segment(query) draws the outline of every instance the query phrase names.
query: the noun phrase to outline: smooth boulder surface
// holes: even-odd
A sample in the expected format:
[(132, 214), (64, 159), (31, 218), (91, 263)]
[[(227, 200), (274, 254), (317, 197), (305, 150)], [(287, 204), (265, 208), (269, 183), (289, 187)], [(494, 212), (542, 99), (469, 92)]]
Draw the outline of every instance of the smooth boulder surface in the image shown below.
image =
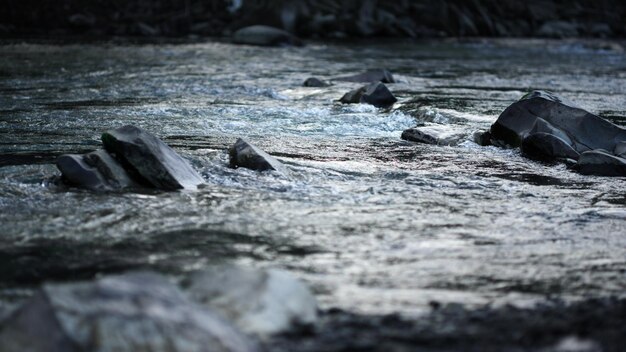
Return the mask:
[(130, 352), (150, 351), (185, 352), (248, 352), (257, 350), (256, 344), (225, 320), (204, 307), (192, 302), (175, 286), (158, 274), (143, 272), (103, 278), (91, 282), (64, 284), (46, 284), (6, 321), (0, 333), (0, 352), (103, 352), (107, 351)]
[(366, 86), (350, 91), (342, 96), (339, 101), (344, 104), (357, 103), (365, 103), (373, 105), (377, 107), (388, 107), (394, 104), (397, 100), (385, 85), (380, 82), (375, 82)]
[(221, 313), (244, 331), (265, 337), (269, 335), (286, 332), (302, 326), (309, 326), (315, 323), (317, 319), (317, 307), (315, 299), (307, 286), (288, 272), (274, 269), (260, 270), (236, 266), (225, 265), (191, 275), (187, 280), (186, 288), (189, 295), (193, 300)]
[(263, 46), (289, 46), (287, 45), (300, 46), (304, 43), (298, 38), (288, 32), (278, 28), (262, 25), (254, 25), (252, 26), (244, 27), (234, 32), (233, 37), (233, 42), (239, 44), (243, 44)]
[(311, 77), (307, 79), (306, 79), (304, 83), (303, 84), (304, 87), (326, 87), (330, 86), (330, 84), (315, 77)]
[(388, 70), (382, 69), (377, 69), (373, 70), (369, 70), (365, 72), (358, 74), (349, 76), (341, 77), (336, 78), (337, 81), (351, 82), (372, 83), (370, 82), (394, 83), (396, 82), (392, 74)]
[(229, 150), (230, 166), (234, 168), (241, 167), (259, 171), (274, 170), (284, 175), (288, 175), (290, 173), (283, 164), (262, 150), (243, 139), (239, 138), (233, 146)]
[(541, 132), (530, 134), (522, 141), (521, 150), (525, 155), (535, 159), (550, 161), (564, 159), (569, 159), (578, 160), (579, 154), (571, 145), (561, 138), (552, 134)]
[(592, 151), (588, 151), (581, 154), (577, 164), (573, 167), (579, 172), (586, 175), (609, 176), (626, 176), (626, 158), (619, 157), (602, 150), (596, 150)]
[(626, 157), (626, 141), (624, 141), (617, 144), (614, 150), (614, 154), (621, 157)]
[(166, 190), (189, 189), (195, 189), (204, 182), (202, 178), (185, 159), (180, 156), (171, 148), (155, 136), (135, 126), (128, 125), (103, 133), (102, 138), (105, 149), (110, 153), (114, 154), (124, 167), (133, 177), (156, 188)]
[(59, 169), (62, 173), (62, 177), (65, 182), (79, 187), (94, 190), (113, 190), (139, 187), (122, 166), (109, 154), (104, 150), (98, 150), (83, 155), (69, 154), (63, 155), (58, 158), (56, 164)]
[(492, 141), (502, 146), (513, 147), (519, 147), (523, 139), (535, 125), (539, 117), (566, 135), (571, 139), (573, 148), (579, 153), (596, 149), (614, 150), (617, 143), (626, 140), (626, 130), (578, 107), (550, 93), (542, 91), (533, 91), (508, 107), (491, 127)]
[(431, 126), (423, 126), (411, 128), (404, 131), (401, 136), (402, 139), (414, 142), (437, 145), (453, 145), (457, 144), (468, 135), (463, 130), (445, 125), (433, 125)]

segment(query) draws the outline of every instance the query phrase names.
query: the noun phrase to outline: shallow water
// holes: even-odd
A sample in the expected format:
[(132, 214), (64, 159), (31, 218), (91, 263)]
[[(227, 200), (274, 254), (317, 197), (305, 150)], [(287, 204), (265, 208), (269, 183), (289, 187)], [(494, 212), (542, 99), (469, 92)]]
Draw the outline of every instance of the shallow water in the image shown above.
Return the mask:
[[(397, 312), (410, 315), (426, 311), (431, 301), (460, 303), (467, 306), (509, 303), (525, 305), (556, 296), (574, 300), (585, 297), (624, 296), (626, 289), (626, 179), (577, 175), (561, 165), (548, 165), (524, 159), (518, 151), (478, 146), (469, 138), (458, 146), (446, 147), (416, 144), (400, 140), (401, 131), (419, 123), (457, 125), (469, 132), (487, 129), (502, 110), (531, 89), (549, 89), (620, 125), (626, 125), (626, 56), (623, 52), (598, 50), (579, 43), (502, 40), (491, 42), (313, 44), (303, 48), (260, 48), (213, 42), (163, 45), (97, 44), (90, 45), (10, 44), (0, 45), (0, 301), (6, 304), (20, 301), (45, 280), (76, 280), (137, 267), (149, 267), (176, 276), (225, 261), (288, 268), (312, 285), (323, 308), (335, 307), (366, 314)], [(153, 132), (190, 160), (208, 182), (205, 188), (192, 192), (96, 193), (57, 186), (51, 179), (58, 174), (53, 159), (63, 153), (98, 149), (102, 131), (131, 123)], [(400, 100), (391, 110), (362, 105), (340, 105), (336, 101), (357, 83), (338, 83), (328, 88), (301, 88), (307, 76), (330, 78), (379, 67), (389, 68), (400, 82), (388, 86)], [(227, 147), (243, 136), (283, 161), (292, 173), (289, 177), (228, 167)]]

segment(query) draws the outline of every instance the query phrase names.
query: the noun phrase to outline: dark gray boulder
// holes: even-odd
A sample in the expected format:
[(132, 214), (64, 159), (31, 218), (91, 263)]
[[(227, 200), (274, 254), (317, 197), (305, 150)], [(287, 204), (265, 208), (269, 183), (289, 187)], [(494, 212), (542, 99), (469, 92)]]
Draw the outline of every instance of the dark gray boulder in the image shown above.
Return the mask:
[(586, 175), (609, 176), (626, 176), (626, 158), (619, 157), (602, 150), (594, 150), (592, 151), (583, 152), (580, 156), (577, 163), (574, 167), (574, 169), (581, 173)]
[(473, 141), (477, 144), (481, 146), (487, 146), (491, 145), (491, 133), (488, 131), (476, 131), (472, 136)]
[(539, 160), (552, 161), (566, 159), (570, 159), (577, 160), (580, 154), (566, 141), (555, 135), (543, 132), (538, 132), (527, 135), (522, 142), (521, 146), (521, 150), (523, 154), (531, 158)]
[(192, 299), (222, 314), (244, 331), (264, 337), (274, 334), (287, 332), (305, 326), (312, 326), (317, 321), (317, 306), (315, 298), (307, 286), (290, 273), (282, 270), (272, 269), (256, 269), (230, 265), (223, 265), (192, 274), (186, 281), (186, 291)]
[(262, 150), (243, 139), (239, 138), (233, 146), (229, 150), (230, 166), (234, 168), (241, 167), (259, 171), (274, 170), (284, 175), (288, 175), (289, 172), (283, 164)]
[(315, 77), (311, 77), (307, 79), (306, 79), (304, 83), (303, 84), (304, 87), (326, 87), (330, 86), (330, 84)]
[(201, 352), (245, 352), (258, 350), (256, 344), (229, 323), (211, 311), (190, 301), (178, 288), (159, 275), (151, 273), (133, 273), (124, 275), (104, 278), (91, 282), (64, 284), (46, 284), (6, 321), (0, 333), (0, 352), (102, 352), (107, 351), (130, 352), (140, 351)]
[(376, 69), (370, 70), (356, 75), (334, 78), (338, 81), (351, 82), (357, 82), (368, 83), (373, 82), (392, 83), (396, 82), (392, 74), (388, 70), (382, 69)]
[(626, 157), (626, 141), (621, 142), (617, 143), (613, 151), (615, 155), (622, 157)]
[(105, 148), (109, 153), (113, 153), (131, 175), (136, 179), (153, 187), (164, 190), (195, 189), (204, 182), (202, 178), (185, 159), (180, 156), (171, 148), (153, 135), (137, 127), (129, 125), (103, 133), (102, 140)]
[(384, 84), (380, 82), (375, 82), (366, 86), (350, 91), (343, 96), (339, 101), (344, 104), (353, 103), (365, 103), (373, 105), (377, 107), (388, 107), (394, 104), (397, 100)]
[(113, 190), (139, 187), (139, 184), (135, 182), (121, 165), (110, 155), (104, 150), (99, 150), (83, 155), (68, 154), (60, 156), (56, 161), (57, 166), (62, 173), (62, 179), (68, 184), (92, 190)]
[(597, 149), (614, 150), (617, 143), (626, 140), (626, 130), (580, 108), (552, 94), (542, 91), (533, 91), (508, 107), (491, 127), (492, 142), (497, 145), (509, 147), (518, 147), (526, 135), (534, 128), (539, 117), (543, 120), (566, 135), (571, 141), (573, 149), (580, 153), (585, 151)]
[(235, 31), (232, 38), (234, 43), (263, 46), (302, 46), (303, 42), (298, 38), (288, 32), (278, 28), (262, 25), (252, 25), (254, 26), (245, 27)]
[(446, 125), (433, 125), (431, 126), (422, 126), (408, 129), (402, 132), (401, 138), (405, 140), (420, 143), (438, 145), (456, 145), (467, 136), (467, 133), (463, 130)]

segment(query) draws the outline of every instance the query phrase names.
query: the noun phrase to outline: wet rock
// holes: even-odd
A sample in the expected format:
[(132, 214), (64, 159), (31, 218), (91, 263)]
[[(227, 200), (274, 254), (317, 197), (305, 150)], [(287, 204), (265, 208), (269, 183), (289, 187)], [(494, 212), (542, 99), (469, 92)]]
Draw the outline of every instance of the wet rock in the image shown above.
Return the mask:
[(92, 352), (117, 351), (121, 352), (148, 351), (217, 351), (232, 352), (257, 351), (255, 344), (230, 324), (211, 311), (188, 300), (179, 289), (157, 274), (147, 273), (134, 273), (100, 279), (92, 282), (65, 284), (46, 284), (8, 319), (0, 333), (0, 352)]
[(454, 145), (459, 143), (467, 134), (461, 130), (445, 125), (433, 125), (431, 126), (422, 126), (408, 129), (402, 132), (401, 138), (408, 141), (428, 144), (441, 145)]
[(384, 84), (380, 82), (374, 82), (369, 85), (353, 90), (345, 94), (339, 101), (345, 104), (348, 103), (365, 103), (373, 105), (377, 107), (387, 107), (394, 104), (397, 100)]
[(626, 157), (626, 141), (621, 142), (617, 143), (614, 149), (614, 154), (621, 157)]
[(478, 131), (473, 134), (472, 138), (475, 143), (481, 146), (487, 146), (491, 145), (491, 133), (488, 131)]
[(319, 79), (314, 77), (309, 77), (311, 78), (306, 79), (304, 83), (303, 84), (304, 87), (326, 87), (330, 86), (330, 84)]
[(69, 154), (60, 156), (57, 160), (57, 166), (62, 173), (62, 178), (66, 183), (91, 190), (110, 190), (139, 187), (139, 184), (132, 180), (130, 176), (116, 160), (104, 150), (99, 150), (83, 155), (79, 155)]
[(317, 318), (317, 308), (315, 299), (307, 286), (289, 273), (281, 270), (259, 270), (234, 266), (220, 266), (209, 270), (193, 274), (187, 281), (187, 290), (192, 299), (222, 314), (244, 331), (265, 336), (289, 331), (299, 327), (309, 326), (315, 323)]
[(626, 158), (619, 157), (602, 150), (595, 150), (582, 153), (577, 163), (574, 168), (582, 174), (588, 175), (609, 176), (626, 176)]
[(362, 95), (366, 89), (366, 86), (355, 89), (348, 92), (341, 97), (339, 101), (342, 103), (347, 104), (353, 104), (360, 103)]
[(569, 143), (556, 135), (542, 132), (535, 133), (531, 133), (522, 141), (521, 148), (522, 153), (534, 159), (550, 161), (564, 159), (571, 159), (575, 160), (579, 158), (579, 153), (575, 151)]
[(558, 135), (563, 137), (563, 133), (571, 141), (573, 149), (580, 153), (590, 150), (597, 149), (614, 150), (617, 143), (626, 140), (626, 130), (580, 108), (550, 93), (542, 91), (533, 91), (508, 107), (491, 127), (492, 141), (497, 145), (509, 147), (519, 147), (524, 137), (534, 128), (538, 131), (547, 131), (540, 121), (537, 128), (538, 117), (542, 119), (555, 129), (562, 132)]
[(300, 46), (304, 43), (298, 38), (286, 31), (273, 27), (260, 25), (251, 26), (242, 28), (234, 32), (233, 37), (233, 42), (239, 44), (243, 44), (263, 46), (289, 46), (287, 45)]
[(254, 170), (262, 171), (269, 170), (274, 170), (284, 175), (288, 175), (289, 173), (285, 166), (277, 160), (262, 150), (243, 139), (239, 138), (233, 146), (229, 150), (230, 166), (234, 168), (238, 167), (242, 167)]
[(204, 182), (202, 178), (192, 167), (189, 163), (172, 149), (155, 136), (135, 126), (128, 125), (120, 128), (103, 133), (102, 138), (105, 149), (110, 153), (114, 153), (116, 157), (135, 179), (139, 179), (155, 188), (166, 190), (193, 189)]
[(336, 78), (335, 80), (339, 81), (350, 82), (359, 82), (368, 83), (373, 82), (392, 83), (396, 82), (392, 74), (388, 70), (382, 69), (377, 69), (373, 70), (369, 70), (360, 74), (349, 76)]

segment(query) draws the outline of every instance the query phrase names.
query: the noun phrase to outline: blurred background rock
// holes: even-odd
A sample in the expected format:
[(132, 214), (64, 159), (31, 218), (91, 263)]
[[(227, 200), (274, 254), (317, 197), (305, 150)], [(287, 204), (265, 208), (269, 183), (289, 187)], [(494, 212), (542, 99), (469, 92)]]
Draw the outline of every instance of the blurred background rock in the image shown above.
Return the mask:
[(471, 37), (475, 36), (520, 37), (545, 37), (558, 38), (577, 37), (622, 38), (626, 36), (626, 3), (618, 0), (577, 0), (573, 1), (543, 0), (449, 0), (445, 1), (423, 0), (408, 1), (352, 0), (95, 0), (88, 1), (75, 0), (8, 0), (0, 13), (0, 36), (6, 37), (79, 35), (108, 37), (114, 36), (178, 37), (187, 36), (222, 36), (244, 26), (262, 24), (283, 28), (301, 37), (324, 38), (381, 37), (441, 37), (450, 36)]

